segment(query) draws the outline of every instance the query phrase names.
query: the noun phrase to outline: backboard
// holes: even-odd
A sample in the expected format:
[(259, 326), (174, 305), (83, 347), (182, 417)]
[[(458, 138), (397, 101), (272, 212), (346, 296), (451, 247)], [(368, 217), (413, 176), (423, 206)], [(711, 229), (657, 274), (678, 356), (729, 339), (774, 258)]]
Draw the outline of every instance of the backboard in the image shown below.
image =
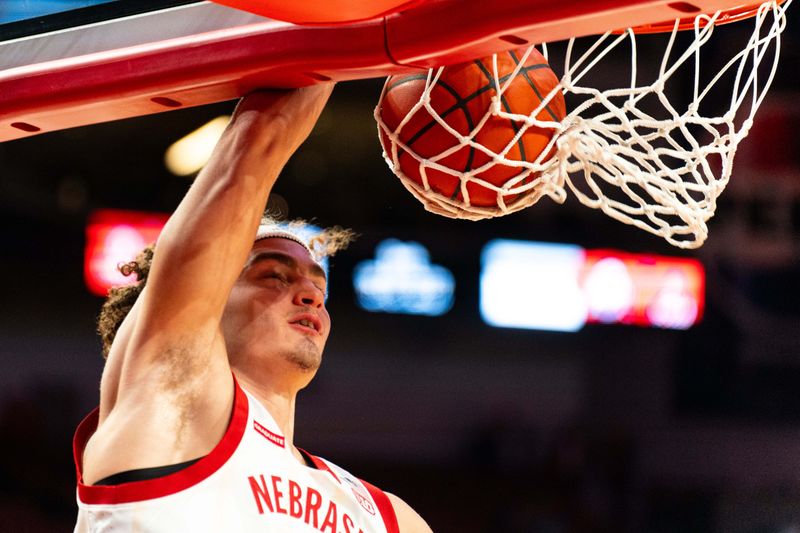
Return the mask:
[(420, 0), (412, 2), (384, 1), (379, 15), (356, 22), (316, 20), (313, 25), (300, 25), (265, 17), (271, 2), (225, 0), (229, 4), (260, 5), (259, 15), (208, 2), (139, 1), (134, 12), (120, 0), (110, 0), (99, 6), (52, 15), (33, 33), (18, 30), (22, 21), (0, 26), (0, 142), (54, 130), (228, 100), (262, 87), (296, 87), (327, 80), (341, 81), (385, 76), (411, 70), (460, 62), (527, 44), (542, 43), (738, 6), (741, 0), (694, 0), (690, 3), (661, 0), (562, 0), (504, 0), (498, 4), (477, 0)]

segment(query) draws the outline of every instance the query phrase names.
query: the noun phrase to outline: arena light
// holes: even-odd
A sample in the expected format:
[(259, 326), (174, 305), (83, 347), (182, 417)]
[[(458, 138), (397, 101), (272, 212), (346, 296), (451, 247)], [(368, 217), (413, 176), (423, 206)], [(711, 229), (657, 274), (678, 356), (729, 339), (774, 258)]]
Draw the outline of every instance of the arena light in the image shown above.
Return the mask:
[(216, 144), (230, 120), (230, 116), (220, 116), (210, 121), (172, 144), (165, 153), (164, 160), (167, 169), (174, 174), (180, 176), (186, 176), (196, 173), (207, 163)]
[(480, 310), (485, 321), (492, 326), (561, 331), (578, 331), (585, 323), (626, 324), (675, 329), (685, 329), (698, 322), (702, 316), (704, 304), (704, 271), (701, 263), (693, 259), (628, 253), (614, 250), (586, 250), (573, 245), (504, 240), (496, 240), (487, 244), (483, 251), (480, 293)]
[(560, 331), (576, 331), (582, 327), (587, 318), (587, 306), (577, 281), (583, 262), (583, 251), (579, 246), (505, 240), (494, 240), (486, 245), (482, 254), (482, 271), (480, 277), (480, 312), (485, 322), (493, 326)]
[(588, 322), (629, 324), (674, 329), (685, 329), (701, 320), (704, 308), (705, 276), (703, 265), (695, 259), (620, 252), (615, 250), (586, 250), (581, 282), (587, 297), (589, 311)]
[[(111, 287), (134, 283), (135, 279), (123, 276), (118, 269), (119, 264), (132, 260), (145, 246), (156, 241), (168, 218), (167, 214), (157, 213), (106, 209), (94, 211), (90, 216), (86, 231), (87, 238), (85, 251), (84, 274), (86, 285), (92, 293), (105, 297)], [(308, 223), (301, 228), (292, 227), (290, 229), (306, 239), (311, 239), (323, 230), (319, 227)], [(327, 275), (328, 271), (328, 259), (324, 257), (320, 262)]]
[(123, 276), (117, 268), (118, 264), (132, 260), (147, 244), (155, 242), (168, 218), (166, 214), (133, 211), (111, 210), (98, 210), (91, 213), (86, 230), (86, 239), (84, 269), (84, 276), (87, 287), (94, 294), (105, 296), (111, 287), (132, 283), (136, 280)]
[(394, 239), (387, 239), (377, 245), (374, 259), (363, 261), (356, 265), (353, 274), (353, 279), (358, 305), (364, 309), (373, 312), (380, 312), (437, 316), (446, 313), (452, 306), (454, 300), (455, 282), (453, 274), (443, 266), (432, 264), (427, 249), (417, 242), (404, 242)]

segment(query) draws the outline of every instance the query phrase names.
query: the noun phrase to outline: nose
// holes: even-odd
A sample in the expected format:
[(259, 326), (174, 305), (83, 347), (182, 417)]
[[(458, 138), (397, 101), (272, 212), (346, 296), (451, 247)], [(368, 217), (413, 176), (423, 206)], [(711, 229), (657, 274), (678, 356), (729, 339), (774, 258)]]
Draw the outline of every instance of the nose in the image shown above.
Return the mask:
[(324, 304), (324, 295), (320, 289), (311, 281), (307, 279), (304, 279), (298, 282), (298, 286), (293, 299), (293, 303), (296, 305), (319, 308)]

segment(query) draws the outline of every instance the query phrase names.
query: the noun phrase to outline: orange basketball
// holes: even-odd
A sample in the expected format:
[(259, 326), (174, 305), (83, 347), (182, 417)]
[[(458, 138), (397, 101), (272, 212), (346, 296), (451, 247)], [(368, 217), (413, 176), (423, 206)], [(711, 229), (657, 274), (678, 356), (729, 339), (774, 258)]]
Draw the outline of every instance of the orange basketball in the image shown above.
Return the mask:
[[(401, 129), (397, 128), (420, 99), (426, 87), (427, 73), (388, 77), (378, 112), (385, 126), (398, 135), (398, 139), (420, 158), (429, 159), (459, 144), (459, 140), (435, 119), (425, 107), (418, 108)], [(431, 107), (449, 126), (463, 136), (468, 136), (490, 108), (492, 97), (496, 95), (492, 57), (446, 67), (431, 90)], [(558, 83), (558, 78), (538, 51), (532, 50), (519, 72), (503, 93), (501, 103), (505, 112), (529, 116)], [(512, 140), (524, 123), (493, 115), (471, 138), (498, 155)], [(504, 156), (508, 160), (534, 162), (554, 135), (554, 129), (531, 125)], [(492, 156), (479, 149), (466, 145), (436, 162), (444, 167), (462, 173), (477, 169), (493, 160)], [(429, 166), (425, 172), (431, 190), (459, 203), (464, 203), (460, 178)], [(502, 186), (509, 180), (521, 174), (522, 167), (496, 162), (475, 176), (495, 186)], [(467, 185), (470, 206), (493, 207), (498, 205), (498, 192), (471, 180)], [(398, 146), (397, 164), (402, 173), (417, 184), (423, 185), (419, 160)], [(563, 94), (559, 91), (534, 118), (545, 121), (561, 121), (567, 115)], [(521, 50), (497, 54), (497, 70), (501, 86), (506, 82), (524, 54)], [(381, 127), (380, 138), (384, 150), (391, 159), (391, 140)], [(502, 198), (507, 207), (521, 199), (521, 194), (507, 194)], [(537, 176), (526, 176), (526, 183)]]

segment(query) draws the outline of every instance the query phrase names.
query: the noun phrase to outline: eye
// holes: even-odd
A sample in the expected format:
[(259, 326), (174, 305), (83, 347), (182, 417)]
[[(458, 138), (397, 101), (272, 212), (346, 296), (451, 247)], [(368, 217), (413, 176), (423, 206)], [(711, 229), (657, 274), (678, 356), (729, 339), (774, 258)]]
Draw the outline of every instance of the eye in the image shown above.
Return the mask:
[(261, 276), (265, 279), (274, 279), (285, 284), (289, 282), (287, 276), (280, 272), (274, 271), (267, 271)]
[(327, 283), (320, 280), (316, 278), (309, 278), (312, 283), (316, 289), (320, 291), (323, 295), (325, 295), (327, 290)]

